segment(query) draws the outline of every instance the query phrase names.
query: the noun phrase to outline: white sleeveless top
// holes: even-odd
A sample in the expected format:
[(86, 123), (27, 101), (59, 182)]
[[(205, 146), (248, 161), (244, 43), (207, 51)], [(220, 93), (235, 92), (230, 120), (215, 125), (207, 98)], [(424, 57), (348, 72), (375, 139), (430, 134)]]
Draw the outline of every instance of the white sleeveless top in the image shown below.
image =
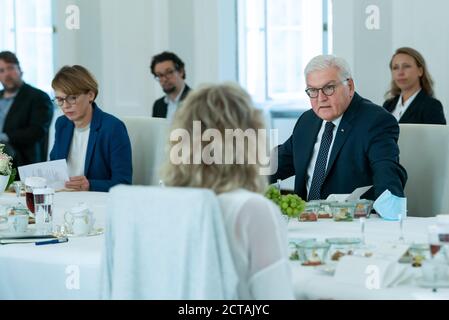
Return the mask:
[(279, 209), (274, 203), (258, 194), (241, 189), (236, 191), (222, 194), (218, 196), (226, 227), (230, 247), (239, 279), (238, 290), (238, 299), (251, 300), (262, 300), (293, 299), (294, 295), (288, 256), (287, 229), (286, 224), (282, 217)]

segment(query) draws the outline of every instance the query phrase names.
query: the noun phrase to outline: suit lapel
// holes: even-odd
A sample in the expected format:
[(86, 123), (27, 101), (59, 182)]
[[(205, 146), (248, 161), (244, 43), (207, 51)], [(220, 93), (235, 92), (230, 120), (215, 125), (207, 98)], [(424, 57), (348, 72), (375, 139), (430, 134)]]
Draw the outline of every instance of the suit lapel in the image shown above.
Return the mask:
[[(68, 121), (66, 125), (66, 129), (65, 130), (61, 130), (61, 136), (60, 140), (63, 141), (72, 141), (74, 130), (74, 126), (73, 122), (69, 121)], [(64, 159), (68, 159), (71, 143), (67, 144), (66, 143), (61, 145), (62, 149), (61, 150), (61, 158)]]
[(351, 123), (356, 114), (357, 110), (357, 106), (361, 98), (356, 93), (352, 100), (348, 109), (344, 114), (336, 133), (336, 137), (332, 148), (330, 157), (326, 172), (326, 176), (330, 171), (336, 160), (338, 155), (350, 134), (352, 127)]
[[(304, 152), (304, 156), (298, 157), (298, 161), (297, 168), (296, 172), (304, 175), (303, 180), (306, 180), (306, 173), (312, 157), (314, 148), (317, 138), (319, 132), (321, 128), (323, 120), (314, 115), (313, 120), (307, 123), (307, 125), (303, 127), (303, 131), (297, 136), (297, 139), (305, 141), (301, 147), (302, 152)], [(301, 137), (310, 137), (305, 139)]]
[(421, 104), (424, 99), (424, 92), (425, 91), (421, 90), (409, 106), (406, 111), (402, 116), (399, 122), (402, 123), (402, 121), (408, 121), (408, 119), (413, 118), (413, 114), (417, 112), (418, 111)]
[(98, 107), (94, 102), (93, 107), (93, 115), (91, 124), (90, 129), (89, 139), (87, 149), (85, 163), (85, 167), (84, 172), (85, 176), (87, 176), (93, 155), (93, 153), (98, 135), (98, 131), (101, 126), (101, 109), (100, 111)]
[[(17, 108), (16, 106), (21, 103), (22, 97), (27, 86), (26, 83), (23, 83), (17, 94), (14, 98), (13, 103), (12, 103), (7, 115), (6, 114), (4, 125), (4, 131), (6, 126), (7, 128), (9, 123), (10, 123), (9, 118), (13, 116), (12, 115), (18, 111), (20, 111), (20, 108)], [(0, 97), (2, 97), (4, 93), (4, 91), (1, 91), (0, 93)], [(16, 124), (12, 124), (13, 126)]]

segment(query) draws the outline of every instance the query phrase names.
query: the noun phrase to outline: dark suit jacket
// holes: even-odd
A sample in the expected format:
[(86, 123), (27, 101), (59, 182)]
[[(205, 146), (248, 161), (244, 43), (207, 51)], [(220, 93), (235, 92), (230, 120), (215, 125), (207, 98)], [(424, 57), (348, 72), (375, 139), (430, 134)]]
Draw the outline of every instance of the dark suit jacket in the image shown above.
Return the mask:
[[(165, 103), (165, 96), (161, 98), (157, 100), (156, 100), (153, 106), (153, 113), (152, 117), (161, 118), (167, 118), (168, 104)], [(190, 90), (191, 90), (189, 86), (185, 85), (185, 87), (181, 95), (180, 100), (181, 101), (183, 101), (187, 96)]]
[[(395, 118), (380, 107), (356, 94), (341, 120), (330, 156), (326, 177), (321, 190), (321, 196), (324, 200), (331, 194), (346, 194), (351, 193), (357, 188), (371, 185), (375, 187), (365, 194), (364, 198), (373, 200), (379, 196), (388, 188), (396, 196), (405, 196), (403, 191), (407, 177), (405, 169), (399, 164), (399, 149), (397, 143), (399, 132), (399, 126)], [(321, 119), (317, 117), (313, 110), (309, 110), (300, 117), (296, 125), (292, 136), (282, 145), (278, 149), (278, 172), (271, 177), (272, 182), (296, 175), (295, 192), (303, 199), (307, 199), (306, 181), (308, 168), (322, 123)]]
[[(5, 119), (3, 130), (7, 135), (9, 139), (6, 150), (13, 158), (14, 166), (20, 166), (47, 161), (48, 143), (48, 134), (53, 115), (53, 105), (48, 95), (44, 92), (24, 83), (20, 89)], [(3, 91), (1, 91), (0, 96), (3, 96)]]
[[(132, 157), (130, 140), (124, 123), (110, 114), (103, 112), (94, 102), (93, 107), (93, 115), (90, 127), (90, 131), (85, 162), (85, 169), (84, 173), (90, 184), (90, 191), (108, 192), (113, 186), (120, 184), (132, 184)], [(60, 116), (56, 123), (56, 132), (55, 143), (50, 155), (50, 160), (59, 160), (68, 158), (71, 143), (74, 131), (74, 123), (64, 116)]]
[[(442, 105), (440, 101), (428, 95), (422, 89), (400, 119), (399, 123), (406, 123), (429, 124), (441, 124), (445, 125), (446, 121)], [(397, 104), (400, 97), (398, 96), (385, 102), (383, 107), (391, 113), (395, 109)]]

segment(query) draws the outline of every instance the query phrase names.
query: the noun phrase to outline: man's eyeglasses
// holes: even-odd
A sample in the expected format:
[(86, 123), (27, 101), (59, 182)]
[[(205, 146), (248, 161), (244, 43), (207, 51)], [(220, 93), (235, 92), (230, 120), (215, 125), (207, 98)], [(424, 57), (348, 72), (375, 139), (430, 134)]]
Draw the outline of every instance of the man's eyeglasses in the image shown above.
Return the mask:
[(155, 80), (157, 81), (161, 81), (163, 77), (164, 78), (168, 79), (172, 77), (176, 71), (177, 70), (170, 69), (172, 70), (168, 70), (164, 73), (156, 73), (155, 76)]
[(65, 98), (57, 97), (56, 96), (53, 100), (53, 102), (57, 104), (58, 106), (63, 107), (65, 101), (66, 102), (72, 106), (76, 104), (76, 100), (78, 96), (76, 95), (70, 95)]
[(321, 90), (325, 96), (331, 96), (334, 94), (337, 87), (338, 86), (342, 84), (347, 82), (350, 79), (347, 79), (345, 80), (335, 84), (330, 84), (325, 86), (321, 88), (309, 88), (305, 90), (305, 91), (310, 98), (314, 99), (318, 97), (319, 95), (319, 91)]

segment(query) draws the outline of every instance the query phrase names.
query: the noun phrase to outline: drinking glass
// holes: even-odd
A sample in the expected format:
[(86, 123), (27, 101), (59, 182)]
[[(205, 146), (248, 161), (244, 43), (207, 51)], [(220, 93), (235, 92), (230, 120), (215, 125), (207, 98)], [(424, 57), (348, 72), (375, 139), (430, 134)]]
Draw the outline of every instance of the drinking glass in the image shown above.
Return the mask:
[(40, 231), (45, 234), (52, 232), (53, 216), (52, 218), (53, 212), (52, 207), (53, 203), (54, 193), (54, 189), (48, 188), (43, 189), (34, 189), (34, 202), (36, 222), (36, 228)]
[(35, 212), (34, 197), (33, 190), (36, 189), (41, 189), (46, 188), (46, 183), (47, 185), (46, 179), (38, 177), (30, 177), (25, 180), (26, 202), (28, 208), (33, 215)]
[(22, 190), (24, 189), (24, 185), (23, 182), (19, 181), (15, 181), (13, 184), (14, 189), (16, 193), (17, 198), (20, 198), (21, 196)]

